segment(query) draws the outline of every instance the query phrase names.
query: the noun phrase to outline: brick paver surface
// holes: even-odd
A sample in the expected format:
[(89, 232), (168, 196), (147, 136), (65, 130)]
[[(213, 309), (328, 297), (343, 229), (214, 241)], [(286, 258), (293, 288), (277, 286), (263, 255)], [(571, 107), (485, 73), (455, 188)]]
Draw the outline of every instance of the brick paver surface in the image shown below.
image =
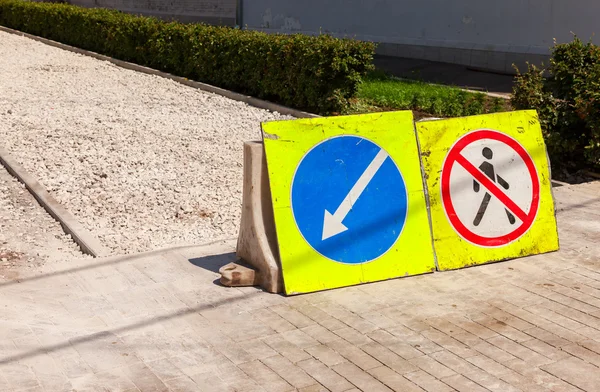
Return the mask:
[(119, 258), (49, 263), (37, 271), (23, 271), (18, 280), (0, 281), (0, 391), (357, 391), (600, 391), (600, 183), (555, 188), (562, 248), (560, 252), (461, 270), (401, 279), (293, 297), (268, 294), (254, 288), (224, 288), (215, 283), (217, 268), (232, 259), (232, 244), (184, 249)]

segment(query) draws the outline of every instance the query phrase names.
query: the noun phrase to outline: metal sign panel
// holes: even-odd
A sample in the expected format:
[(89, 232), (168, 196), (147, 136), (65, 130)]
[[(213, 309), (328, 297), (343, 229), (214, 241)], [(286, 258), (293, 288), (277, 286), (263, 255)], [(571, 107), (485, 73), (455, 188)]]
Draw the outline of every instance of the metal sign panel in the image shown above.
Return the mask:
[(276, 227), (286, 294), (301, 293), (429, 272), (435, 268), (417, 146), (411, 112), (384, 113), (264, 123), (263, 130)]
[(546, 151), (537, 115), (534, 111), (522, 111), (444, 120), (419, 122), (416, 127), (422, 151), (423, 166), (429, 194), (434, 245), (439, 269), (444, 270), (557, 250), (559, 245)]

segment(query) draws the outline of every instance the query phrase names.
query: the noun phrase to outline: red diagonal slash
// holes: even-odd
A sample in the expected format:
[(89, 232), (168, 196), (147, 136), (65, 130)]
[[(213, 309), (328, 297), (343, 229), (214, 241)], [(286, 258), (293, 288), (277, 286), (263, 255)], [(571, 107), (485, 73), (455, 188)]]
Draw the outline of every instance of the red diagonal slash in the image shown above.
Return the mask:
[(528, 222), (531, 217), (515, 203), (498, 187), (496, 183), (492, 181), (463, 156), (459, 153), (455, 158), (456, 162), (460, 164), (466, 170), (479, 182), (514, 214), (524, 223)]

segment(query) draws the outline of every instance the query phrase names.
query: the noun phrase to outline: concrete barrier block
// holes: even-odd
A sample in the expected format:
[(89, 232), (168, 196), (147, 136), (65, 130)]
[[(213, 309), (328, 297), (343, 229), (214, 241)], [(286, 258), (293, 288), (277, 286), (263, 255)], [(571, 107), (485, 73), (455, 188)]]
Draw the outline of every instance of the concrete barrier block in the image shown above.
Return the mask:
[(220, 282), (225, 286), (233, 287), (248, 286), (259, 285), (257, 273), (256, 275), (256, 270), (247, 267), (236, 263), (230, 263), (218, 269), (221, 275)]
[[(238, 257), (255, 270), (254, 275), (243, 266), (237, 264), (224, 267), (222, 273), (222, 283), (229, 286), (238, 286), (259, 285), (265, 290), (272, 293), (278, 293), (283, 291), (283, 282), (279, 258), (268, 175), (263, 144), (257, 141), (244, 142), (244, 173), (242, 215), (236, 253)], [(233, 276), (234, 271), (241, 273)]]

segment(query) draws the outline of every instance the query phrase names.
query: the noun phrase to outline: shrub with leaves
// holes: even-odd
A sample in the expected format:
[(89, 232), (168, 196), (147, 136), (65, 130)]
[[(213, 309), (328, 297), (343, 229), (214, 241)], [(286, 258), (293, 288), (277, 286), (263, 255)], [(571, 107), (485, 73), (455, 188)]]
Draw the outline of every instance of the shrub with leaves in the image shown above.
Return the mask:
[(586, 44), (576, 37), (572, 42), (564, 44), (554, 44), (549, 69), (541, 69), (529, 64), (527, 72), (517, 75), (513, 91), (512, 106), (517, 109), (537, 109), (552, 163), (555, 168), (568, 169), (578, 169), (584, 167), (600, 167), (600, 48), (590, 42)]
[(585, 126), (585, 131), (584, 135), (585, 139), (584, 154), (588, 161), (597, 166), (600, 166), (600, 62), (590, 69), (587, 78), (583, 81), (575, 83), (581, 83), (576, 87), (579, 91), (579, 95), (574, 98), (575, 102), (575, 111), (580, 120), (584, 122)]
[(31, 2), (19, 0), (0, 0), (0, 24), (11, 28), (110, 56), (150, 67), (297, 108), (324, 114), (343, 110), (348, 104), (348, 100), (356, 95), (362, 76), (371, 69), (375, 46), (371, 43), (347, 39), (339, 39), (326, 35), (313, 36), (273, 34), (199, 24), (185, 24), (161, 21), (155, 18), (136, 16), (113, 10), (84, 8), (62, 4)]

